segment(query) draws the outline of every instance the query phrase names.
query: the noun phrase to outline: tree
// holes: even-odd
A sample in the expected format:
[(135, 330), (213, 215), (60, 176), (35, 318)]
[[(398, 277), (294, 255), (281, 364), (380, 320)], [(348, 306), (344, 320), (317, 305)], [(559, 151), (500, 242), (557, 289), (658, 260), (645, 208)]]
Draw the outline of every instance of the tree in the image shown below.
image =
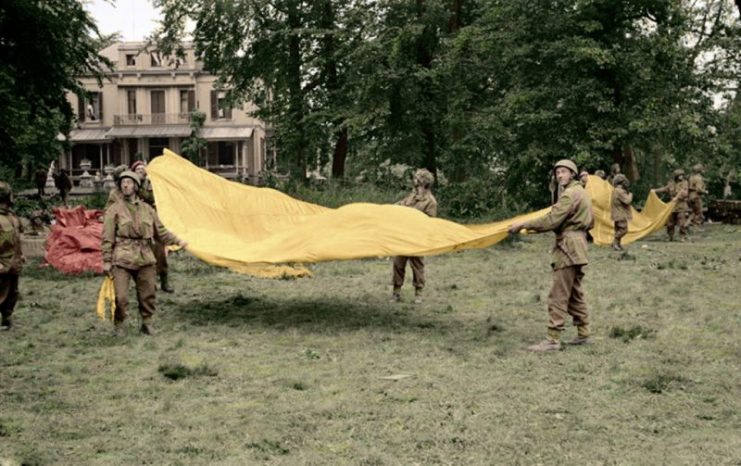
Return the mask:
[(182, 154), (192, 162), (198, 165), (202, 164), (201, 156), (203, 151), (207, 146), (207, 141), (202, 137), (200, 133), (206, 119), (206, 114), (195, 109), (189, 116), (189, 123), (191, 131), (189, 137), (184, 140), (181, 146)]
[(19, 177), (35, 165), (47, 165), (58, 156), (63, 144), (57, 137), (59, 133), (68, 134), (73, 118), (73, 112), (66, 98), (66, 92), (85, 93), (74, 76), (92, 75), (102, 79), (103, 69), (110, 66), (110, 62), (98, 54), (98, 48), (106, 38), (101, 36), (93, 20), (86, 11), (82, 3), (76, 0), (7, 0), (0, 3), (0, 106), (3, 110), (0, 114), (0, 165), (4, 171), (2, 177)]

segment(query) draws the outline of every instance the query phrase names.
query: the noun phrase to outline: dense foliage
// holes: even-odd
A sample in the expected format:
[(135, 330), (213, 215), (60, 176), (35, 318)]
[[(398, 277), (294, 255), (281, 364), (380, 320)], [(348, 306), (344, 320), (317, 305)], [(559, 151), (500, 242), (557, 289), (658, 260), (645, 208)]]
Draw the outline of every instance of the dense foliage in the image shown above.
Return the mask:
[(83, 75), (101, 77), (101, 71), (111, 64), (97, 53), (112, 38), (100, 36), (95, 23), (79, 0), (4, 0), (0, 5), (0, 110), (0, 179), (27, 179), (38, 166), (48, 167), (49, 162), (57, 158), (65, 143), (57, 136), (69, 133), (73, 118), (73, 112), (66, 98), (66, 91), (84, 92), (75, 77)]

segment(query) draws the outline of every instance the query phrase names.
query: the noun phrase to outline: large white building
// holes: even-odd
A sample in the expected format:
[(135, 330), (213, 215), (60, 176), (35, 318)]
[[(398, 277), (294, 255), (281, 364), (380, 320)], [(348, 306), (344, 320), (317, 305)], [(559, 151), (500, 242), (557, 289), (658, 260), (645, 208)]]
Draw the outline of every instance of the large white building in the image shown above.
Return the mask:
[(255, 108), (250, 103), (240, 108), (223, 108), (220, 104), (225, 94), (214, 89), (216, 77), (203, 69), (203, 63), (195, 59), (193, 46), (187, 44), (185, 60), (161, 56), (158, 52), (139, 42), (116, 43), (100, 52), (114, 63), (114, 70), (107, 73), (101, 87), (94, 77), (83, 76), (78, 79), (91, 94), (89, 98), (70, 93), (67, 98), (77, 112), (78, 124), (70, 133), (71, 152), (60, 155), (59, 167), (69, 169), (74, 178), (81, 173), (80, 164), (84, 158), (92, 163), (92, 173), (108, 165), (130, 164), (137, 159), (149, 160), (161, 154), (165, 147), (179, 153), (183, 140), (190, 136), (189, 115), (195, 108), (207, 115), (200, 135), (209, 143), (201, 158), (204, 168), (226, 177), (244, 180), (256, 184), (266, 165), (266, 126), (264, 122), (247, 114)]

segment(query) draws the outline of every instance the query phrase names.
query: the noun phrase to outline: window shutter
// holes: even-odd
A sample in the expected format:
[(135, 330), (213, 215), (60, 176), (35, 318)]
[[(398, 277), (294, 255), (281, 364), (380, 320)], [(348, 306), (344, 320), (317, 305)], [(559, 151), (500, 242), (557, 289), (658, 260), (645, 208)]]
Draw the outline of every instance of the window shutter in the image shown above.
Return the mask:
[(233, 108), (230, 107), (226, 108), (224, 114), (226, 119), (231, 119), (232, 117), (232, 109)]
[(211, 106), (211, 119), (214, 120), (218, 119), (218, 95), (217, 91), (213, 90), (212, 90), (210, 94), (211, 96), (210, 100)]
[(78, 98), (78, 120), (83, 123), (86, 119), (85, 108), (85, 102), (84, 98), (81, 94), (77, 96)]
[(104, 113), (103, 108), (103, 93), (99, 91), (98, 95), (98, 99), (99, 107), (98, 111), (99, 113), (97, 116), (98, 120), (102, 122)]
[(191, 90), (189, 91), (188, 92), (188, 111), (191, 112), (195, 110), (195, 91)]

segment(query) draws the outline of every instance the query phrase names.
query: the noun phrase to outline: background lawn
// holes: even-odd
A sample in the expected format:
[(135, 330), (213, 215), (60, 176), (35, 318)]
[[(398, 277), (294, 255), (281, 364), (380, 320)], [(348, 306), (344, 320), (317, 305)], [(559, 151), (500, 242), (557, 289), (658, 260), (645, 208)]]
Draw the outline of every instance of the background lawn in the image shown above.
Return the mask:
[[(313, 265), (314, 278), (290, 281), (257, 279), (214, 268), (182, 253), (171, 257), (171, 273), (176, 294), (158, 293), (157, 336), (140, 337), (135, 304), (125, 337), (113, 337), (111, 323), (99, 321), (93, 310), (101, 277), (67, 277), (31, 263), (23, 275), (13, 331), (0, 333), (0, 464), (361, 464), (741, 464), (741, 226), (711, 225), (687, 243), (667, 243), (663, 232), (629, 246), (625, 254), (592, 246), (586, 284), (596, 344), (543, 355), (526, 353), (525, 347), (543, 338), (547, 319), (544, 303), (550, 283), (548, 253), (553, 235), (530, 236), (486, 249), (428, 258), (428, 286), (423, 305), (413, 305), (410, 275), (402, 304), (389, 304), (391, 263), (387, 258)], [(571, 326), (563, 337), (570, 339), (576, 331)]]

